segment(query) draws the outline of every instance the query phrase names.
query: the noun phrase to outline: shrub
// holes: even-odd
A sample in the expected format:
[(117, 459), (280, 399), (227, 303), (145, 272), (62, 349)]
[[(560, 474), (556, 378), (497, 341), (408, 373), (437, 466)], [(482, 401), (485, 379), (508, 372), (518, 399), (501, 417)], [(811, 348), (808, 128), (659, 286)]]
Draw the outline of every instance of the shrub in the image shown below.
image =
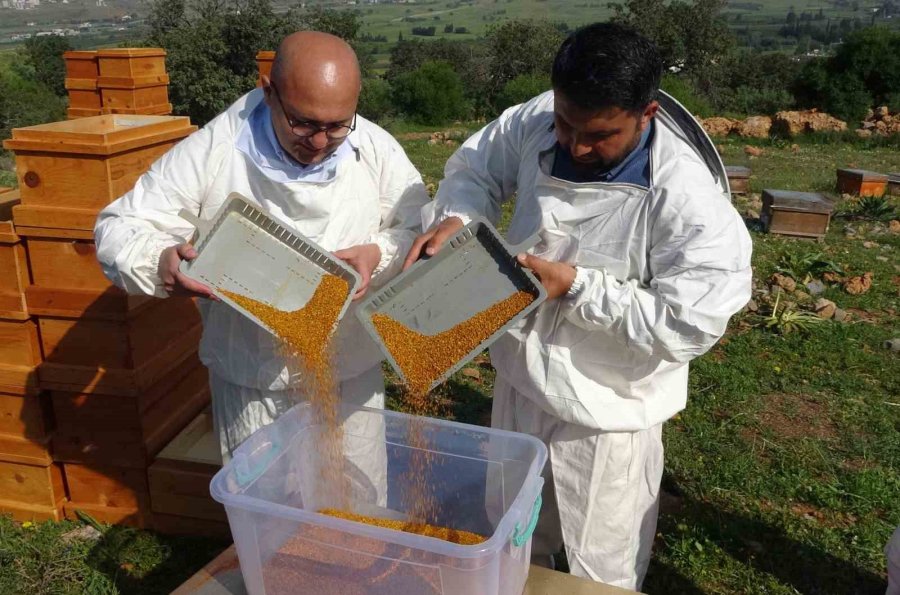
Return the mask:
[(501, 112), (507, 108), (524, 102), (550, 89), (551, 83), (549, 75), (533, 73), (529, 74), (520, 75), (508, 82), (503, 88), (499, 94), (496, 103), (498, 112)]
[(391, 95), (391, 88), (388, 82), (380, 78), (368, 78), (363, 80), (357, 111), (363, 116), (368, 119), (377, 122), (382, 122), (393, 114), (394, 108), (394, 104)]
[(713, 115), (713, 109), (708, 101), (695, 87), (689, 79), (670, 74), (665, 74), (661, 82), (661, 88), (681, 103), (689, 112), (698, 117), (708, 117)]
[(393, 97), (397, 107), (412, 118), (416, 122), (429, 125), (439, 125), (466, 116), (467, 107), (460, 78), (448, 62), (426, 62), (416, 70), (398, 76), (393, 83)]

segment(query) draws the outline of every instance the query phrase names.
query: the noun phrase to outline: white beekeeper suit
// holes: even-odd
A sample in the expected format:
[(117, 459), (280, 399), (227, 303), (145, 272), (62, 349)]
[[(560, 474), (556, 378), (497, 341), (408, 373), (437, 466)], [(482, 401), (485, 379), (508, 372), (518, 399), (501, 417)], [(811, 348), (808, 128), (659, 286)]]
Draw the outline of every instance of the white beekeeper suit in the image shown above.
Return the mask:
[[(264, 98), (262, 88), (244, 95), (226, 111), (161, 157), (128, 193), (101, 211), (95, 230), (98, 260), (111, 281), (128, 292), (166, 297), (157, 269), (161, 251), (190, 239), (195, 229), (177, 214), (183, 208), (209, 221), (231, 192), (237, 192), (254, 201), (275, 218), (330, 251), (376, 242), (383, 256), (374, 273), (383, 280), (398, 271), (420, 224), (420, 210), (429, 199), (420, 176), (398, 143), (388, 133), (363, 117), (335, 154), (345, 152), (333, 168), (319, 167), (317, 176), (285, 182), (283, 172), (271, 172), (247, 138), (250, 116)], [(290, 390), (297, 379), (291, 380), (274, 337), (223, 303), (198, 299), (204, 324), (199, 357), (209, 369), (215, 423), (226, 459), (243, 440), (296, 403)], [(375, 407), (384, 406), (384, 390), (379, 351), (358, 323), (351, 308), (338, 326), (336, 376), (344, 402)]]
[(572, 573), (624, 587), (639, 588), (646, 571), (655, 530), (663, 462), (661, 424), (686, 406), (688, 361), (708, 350), (724, 333), (728, 319), (750, 299), (750, 239), (742, 221), (730, 203), (723, 168), (711, 144), (694, 119), (671, 98), (662, 95), (650, 147), (650, 188), (630, 183), (572, 183), (551, 176), (556, 142), (552, 91), (507, 111), (464, 143), (448, 162), (435, 202), (423, 210), (423, 228), (454, 215), (466, 221), (477, 214), (498, 222), (501, 202), (516, 196), (515, 210), (508, 232), (509, 243), (518, 244), (536, 232), (541, 239), (532, 252), (542, 258), (576, 265), (576, 295), (546, 302), (492, 345), (490, 358), (497, 371), (491, 425), (535, 435), (546, 442), (551, 453), (541, 519), (534, 537), (533, 555), (546, 558), (564, 545)]

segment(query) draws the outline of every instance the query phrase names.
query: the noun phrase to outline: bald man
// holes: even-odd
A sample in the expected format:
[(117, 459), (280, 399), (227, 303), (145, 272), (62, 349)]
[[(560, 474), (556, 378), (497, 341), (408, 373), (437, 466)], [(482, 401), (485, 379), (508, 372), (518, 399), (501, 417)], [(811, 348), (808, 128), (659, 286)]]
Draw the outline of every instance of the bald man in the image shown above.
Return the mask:
[[(185, 208), (203, 220), (211, 219), (230, 193), (238, 191), (285, 225), (311, 239), (355, 268), (363, 280), (355, 298), (364, 296), (371, 280), (382, 281), (397, 273), (419, 227), (421, 207), (429, 200), (420, 176), (396, 141), (386, 132), (356, 113), (361, 76), (354, 51), (340, 38), (317, 32), (293, 33), (280, 44), (270, 78), (262, 77), (262, 87), (243, 96), (224, 112), (162, 156), (129, 192), (100, 212), (95, 231), (98, 258), (108, 278), (130, 293), (166, 297), (174, 294), (210, 298), (210, 289), (180, 274), (180, 261), (197, 256), (189, 242), (195, 228), (177, 214)], [(303, 392), (302, 380), (290, 374), (273, 337), (226, 305), (211, 299), (200, 299), (204, 328), (199, 354), (210, 373), (214, 419), (225, 460), (253, 431), (271, 422), (292, 405)], [(344, 317), (337, 331), (336, 376), (343, 401), (383, 408), (384, 389), (379, 352), (350, 313)]]

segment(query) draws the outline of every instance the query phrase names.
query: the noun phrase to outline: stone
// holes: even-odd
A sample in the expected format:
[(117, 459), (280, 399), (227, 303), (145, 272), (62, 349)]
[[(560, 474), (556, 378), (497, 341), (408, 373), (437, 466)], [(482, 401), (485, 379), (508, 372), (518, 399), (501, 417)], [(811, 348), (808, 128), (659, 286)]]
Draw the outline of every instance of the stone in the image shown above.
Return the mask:
[(888, 229), (889, 229), (890, 233), (896, 234), (900, 234), (900, 220), (895, 219), (890, 221)]
[(796, 281), (792, 278), (788, 276), (777, 273), (774, 273), (769, 279), (769, 284), (783, 289), (788, 292), (793, 292), (796, 288)]
[(857, 129), (855, 132), (858, 137), (863, 138), (868, 138), (872, 136), (872, 132), (871, 130), (861, 129)]
[(480, 379), (481, 375), (480, 371), (474, 368), (466, 368), (462, 370), (462, 374), (467, 377), (474, 379)]
[(882, 345), (884, 349), (889, 349), (895, 352), (900, 352), (900, 338), (895, 338), (888, 340), (884, 341)]
[(755, 220), (759, 219), (760, 215), (758, 211), (751, 209), (747, 209), (744, 214), (745, 219), (751, 220)]
[(779, 132), (793, 136), (806, 132), (826, 132), (843, 131), (847, 129), (847, 123), (825, 113), (814, 110), (806, 110), (802, 111), (783, 111), (776, 113), (773, 122), (773, 130)]
[(765, 116), (752, 116), (737, 124), (736, 130), (740, 136), (756, 138), (768, 138), (772, 125), (772, 121), (771, 117)]
[(764, 155), (764, 149), (760, 148), (749, 145), (744, 147), (744, 152), (748, 155), (754, 157), (758, 157)]
[(747, 311), (754, 312), (754, 313), (758, 311), (759, 307), (756, 301), (752, 299), (750, 299), (746, 305), (745, 308)]
[(727, 136), (734, 130), (739, 123), (737, 120), (721, 117), (710, 117), (712, 118), (700, 119), (701, 125), (710, 136)]
[(810, 294), (814, 296), (824, 293), (826, 288), (823, 282), (818, 280), (814, 280), (805, 284), (806, 289), (808, 290)]
[(800, 152), (800, 146), (797, 144), (792, 144), (791, 148), (790, 148), (792, 153), (796, 154)]
[(828, 320), (833, 317), (837, 309), (836, 305), (833, 301), (821, 298), (815, 302), (815, 311), (818, 317)]
[(875, 114), (878, 118), (882, 119), (890, 115), (890, 109), (886, 106), (880, 106), (875, 110)]
[(889, 262), (890, 260), (888, 257), (879, 255), (875, 257), (877, 261), (884, 262)]
[(873, 272), (867, 272), (860, 276), (855, 276), (850, 278), (844, 282), (844, 290), (851, 295), (860, 295), (866, 293), (871, 288), (873, 277)]
[(849, 314), (844, 310), (840, 308), (835, 308), (833, 319), (838, 322), (844, 322), (849, 320)]
[(811, 298), (810, 294), (798, 289), (793, 292), (793, 297), (797, 302), (802, 303), (808, 302)]
[(862, 243), (863, 247), (868, 248), (866, 249), (878, 248), (879, 244), (876, 242), (867, 240)]

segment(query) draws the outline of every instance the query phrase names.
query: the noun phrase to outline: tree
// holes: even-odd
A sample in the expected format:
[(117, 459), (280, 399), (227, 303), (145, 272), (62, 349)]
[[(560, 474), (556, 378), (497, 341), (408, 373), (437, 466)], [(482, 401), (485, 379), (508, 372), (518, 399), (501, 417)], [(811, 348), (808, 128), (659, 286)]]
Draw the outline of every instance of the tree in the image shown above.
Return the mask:
[(486, 36), (490, 59), (491, 87), (489, 91), (489, 101), (493, 101), (508, 82), (522, 75), (539, 74), (549, 76), (553, 60), (565, 36), (553, 23), (543, 21), (513, 20), (489, 28)]
[(55, 94), (46, 86), (36, 81), (24, 77), (12, 69), (0, 69), (0, 138), (9, 138), (12, 129), (16, 128), (65, 119), (65, 100)]
[(507, 108), (524, 102), (550, 89), (551, 83), (549, 74), (543, 73), (531, 73), (517, 76), (506, 84), (498, 95), (496, 102), (496, 107), (499, 113)]
[(392, 84), (395, 104), (416, 122), (429, 125), (439, 125), (466, 116), (467, 109), (462, 82), (450, 64), (446, 62), (428, 61), (415, 70), (398, 76)]
[(56, 95), (62, 97), (68, 95), (65, 86), (65, 64), (62, 53), (72, 49), (68, 40), (61, 36), (51, 35), (47, 36), (29, 38), (26, 42), (23, 49), (24, 59), (18, 68), (20, 75), (43, 85)]

